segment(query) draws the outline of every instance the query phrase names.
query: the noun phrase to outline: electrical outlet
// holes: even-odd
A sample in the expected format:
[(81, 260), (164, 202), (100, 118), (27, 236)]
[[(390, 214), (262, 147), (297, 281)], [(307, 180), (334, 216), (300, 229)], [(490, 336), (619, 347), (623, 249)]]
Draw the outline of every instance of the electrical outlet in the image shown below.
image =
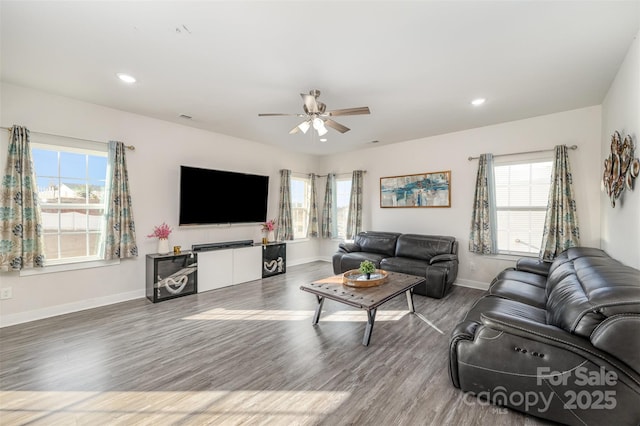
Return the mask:
[(2, 300), (7, 299), (11, 299), (12, 297), (12, 287), (6, 287), (0, 289), (0, 299)]

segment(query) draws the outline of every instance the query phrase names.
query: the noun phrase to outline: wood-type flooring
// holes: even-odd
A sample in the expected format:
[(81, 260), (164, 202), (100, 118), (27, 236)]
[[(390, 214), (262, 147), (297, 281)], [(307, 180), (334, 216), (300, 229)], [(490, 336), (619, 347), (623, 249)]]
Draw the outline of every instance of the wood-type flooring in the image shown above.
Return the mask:
[(331, 265), (324, 261), (289, 267), (286, 274), (153, 304), (144, 298), (0, 329), (0, 425), (423, 425), (545, 425), (549, 423), (507, 409), (490, 406), (452, 387), (447, 370), (450, 331), (482, 292), (457, 286), (442, 300), (414, 295), (416, 315), (409, 314), (404, 293), (379, 308), (370, 346), (361, 345), (367, 313), (327, 299), (318, 326), (311, 325), (317, 297), (299, 289), (300, 285), (332, 275)]

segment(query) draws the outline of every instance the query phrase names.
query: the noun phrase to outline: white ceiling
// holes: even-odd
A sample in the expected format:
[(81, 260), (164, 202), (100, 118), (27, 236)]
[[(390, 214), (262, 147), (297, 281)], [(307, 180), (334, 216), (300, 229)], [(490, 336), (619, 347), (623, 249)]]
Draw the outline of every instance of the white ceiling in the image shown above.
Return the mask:
[[(382, 145), (594, 105), (601, 103), (638, 29), (640, 18), (640, 1), (288, 1), (192, 1), (1, 1), (1, 76), (4, 81), (123, 110), (306, 153), (322, 155), (370, 147), (375, 139)], [(368, 106), (372, 114), (334, 118), (352, 130), (342, 135), (331, 128), (323, 144), (312, 133), (291, 135), (287, 132), (302, 120), (296, 117), (257, 117), (260, 112), (302, 113), (301, 94), (312, 89), (319, 89), (327, 110)], [(115, 78), (117, 72), (129, 72), (139, 80), (129, 87)], [(487, 97), (484, 107), (472, 107), (469, 102), (476, 97)], [(192, 121), (177, 117), (181, 114), (193, 116)]]

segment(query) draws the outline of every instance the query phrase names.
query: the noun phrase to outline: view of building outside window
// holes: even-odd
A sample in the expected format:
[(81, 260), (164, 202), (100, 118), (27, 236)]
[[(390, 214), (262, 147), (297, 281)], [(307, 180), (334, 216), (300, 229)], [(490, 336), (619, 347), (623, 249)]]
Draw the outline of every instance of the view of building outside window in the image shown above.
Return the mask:
[(335, 189), (336, 200), (335, 204), (336, 208), (336, 219), (338, 238), (342, 239), (346, 239), (346, 232), (347, 220), (350, 198), (352, 179), (350, 175), (349, 177), (345, 178), (336, 177), (336, 191)]
[(310, 178), (305, 178), (295, 177), (291, 176), (291, 189), (292, 219), (294, 234), (294, 239), (301, 239), (307, 237), (310, 207)]
[(68, 150), (64, 147), (33, 144), (32, 152), (37, 181), (39, 200), (41, 206), (46, 256), (47, 260), (59, 260), (97, 258), (104, 210), (107, 161), (106, 146), (104, 153), (89, 151), (84, 152), (76, 148)]
[(526, 253), (537, 254), (540, 249), (546, 212), (552, 167), (552, 161), (540, 161), (524, 163), (503, 163), (494, 165), (496, 195), (498, 252), (509, 253), (517, 254)]

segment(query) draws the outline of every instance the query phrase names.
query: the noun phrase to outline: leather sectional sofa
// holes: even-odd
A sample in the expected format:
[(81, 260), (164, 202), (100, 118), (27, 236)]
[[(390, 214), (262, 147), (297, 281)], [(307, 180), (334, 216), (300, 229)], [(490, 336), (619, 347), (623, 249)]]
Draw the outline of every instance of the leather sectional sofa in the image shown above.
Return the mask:
[(340, 274), (353, 269), (358, 269), (362, 261), (371, 260), (378, 269), (426, 277), (426, 282), (415, 287), (413, 293), (436, 298), (442, 298), (449, 292), (456, 278), (458, 269), (458, 244), (454, 237), (386, 232), (365, 231), (357, 234), (353, 243), (340, 243), (338, 252), (333, 255), (333, 268), (335, 274)]
[[(550, 264), (522, 258), (515, 267), (501, 272), (493, 281), (487, 293), (477, 301), (453, 331), (450, 342), (450, 376), (454, 386), (468, 392), (464, 397), (467, 403), (492, 403), (558, 422), (577, 425), (640, 425), (640, 271), (622, 264), (598, 249), (581, 247), (567, 249)], [(466, 397), (475, 394), (479, 399)]]

